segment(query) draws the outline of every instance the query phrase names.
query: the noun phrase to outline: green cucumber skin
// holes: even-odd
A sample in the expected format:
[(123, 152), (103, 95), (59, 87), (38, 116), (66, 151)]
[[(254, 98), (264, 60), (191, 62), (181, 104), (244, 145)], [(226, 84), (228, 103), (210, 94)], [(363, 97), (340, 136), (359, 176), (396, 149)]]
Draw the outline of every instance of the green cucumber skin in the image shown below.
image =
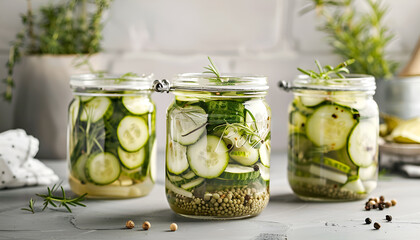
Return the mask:
[[(110, 108), (113, 109), (112, 115), (106, 115), (101, 119), (96, 122), (90, 124), (90, 129), (100, 129), (94, 136), (91, 134), (87, 136), (84, 131), (86, 130), (88, 125), (87, 122), (80, 120), (82, 109), (84, 103), (80, 101), (79, 111), (73, 131), (69, 133), (70, 139), (75, 139), (76, 143), (70, 156), (70, 167), (73, 169), (77, 159), (83, 154), (88, 152), (88, 137), (93, 137), (98, 138), (99, 147), (95, 143), (90, 151), (90, 155), (104, 151), (112, 154), (118, 158), (118, 147), (120, 147), (117, 135), (117, 126), (122, 119), (127, 116), (140, 116), (147, 122), (149, 138), (143, 148), (145, 148), (145, 159), (143, 163), (139, 168), (139, 172), (134, 173), (128, 175), (123, 172), (120, 174), (128, 176), (134, 180), (143, 181), (148, 176), (150, 167), (150, 157), (154, 141), (156, 137), (155, 128), (155, 105), (152, 111), (146, 114), (139, 115), (135, 115), (129, 112), (122, 104), (122, 97), (109, 97), (111, 104)], [(124, 165), (120, 162), (121, 169), (124, 169)]]

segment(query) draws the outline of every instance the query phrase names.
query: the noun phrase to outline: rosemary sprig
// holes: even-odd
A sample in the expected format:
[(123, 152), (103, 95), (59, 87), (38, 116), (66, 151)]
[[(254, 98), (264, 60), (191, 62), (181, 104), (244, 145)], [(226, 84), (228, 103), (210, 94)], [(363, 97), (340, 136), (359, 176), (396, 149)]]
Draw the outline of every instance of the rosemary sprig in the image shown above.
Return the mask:
[(62, 194), (62, 196), (61, 197), (57, 196), (53, 196), (56, 191), (58, 187), (57, 185), (54, 185), (51, 189), (47, 186), (48, 194), (36, 194), (37, 196), (43, 198), (44, 200), (43, 206), (44, 204), (44, 206), (42, 210), (44, 210), (50, 205), (57, 208), (60, 207), (65, 207), (70, 214), (72, 211), (70, 207), (74, 207), (79, 206), (86, 207), (86, 205), (82, 204), (81, 201), (85, 200), (86, 193), (76, 198), (67, 198), (65, 194), (64, 187), (60, 186)]
[(33, 214), (35, 213), (34, 208), (35, 201), (31, 198), (29, 201), (29, 203), (28, 208), (21, 208), (21, 210), (32, 212)]
[(346, 67), (354, 63), (355, 61), (353, 58), (339, 64), (335, 67), (329, 66), (331, 65), (322, 66), (318, 60), (315, 60), (316, 65), (318, 69), (319, 73), (316, 72), (312, 70), (305, 70), (301, 68), (297, 68), (299, 71), (313, 79), (320, 80), (326, 80), (331, 79), (331, 74), (335, 74), (337, 76), (341, 78), (345, 78), (345, 76), (341, 73), (345, 73), (349, 74), (350, 72), (348, 68)]
[(353, 72), (372, 75), (379, 79), (387, 79), (392, 77), (395, 73), (398, 67), (398, 63), (388, 57), (385, 50), (394, 37), (394, 34), (383, 23), (383, 19), (389, 8), (381, 3), (383, 1), (371, 0), (365, 0), (368, 6), (368, 11), (360, 11), (359, 7), (360, 2), (355, 0), (338, 0), (334, 1), (326, 0), (311, 0), (312, 6), (303, 10), (305, 12), (314, 9), (318, 17), (324, 20), (319, 29), (327, 34), (328, 43), (333, 47), (333, 51), (344, 59), (355, 59), (356, 63), (348, 68)]
[(210, 57), (208, 57), (208, 59), (210, 63), (211, 64), (203, 68), (207, 70), (208, 71), (204, 71), (203, 73), (207, 73), (214, 74), (216, 76), (217, 80), (221, 80), (221, 77), (219, 72), (216, 67), (212, 61)]

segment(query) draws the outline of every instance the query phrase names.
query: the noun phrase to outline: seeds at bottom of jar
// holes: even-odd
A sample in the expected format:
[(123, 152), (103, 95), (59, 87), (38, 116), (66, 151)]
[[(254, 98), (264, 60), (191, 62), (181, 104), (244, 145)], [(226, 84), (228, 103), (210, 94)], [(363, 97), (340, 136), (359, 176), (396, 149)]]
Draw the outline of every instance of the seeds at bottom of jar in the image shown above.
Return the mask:
[(348, 190), (342, 189), (333, 185), (318, 185), (306, 183), (296, 182), (291, 182), (290, 184), (294, 192), (299, 195), (303, 197), (316, 198), (335, 199), (340, 200), (344, 200), (363, 199), (366, 194), (359, 194)]
[(269, 198), (269, 194), (267, 191), (259, 192), (254, 191), (250, 188), (244, 188), (228, 189), (211, 193), (206, 193), (203, 198), (196, 197), (188, 198), (172, 192), (168, 192), (168, 197), (172, 205), (178, 213), (191, 215), (202, 216), (230, 217), (254, 215), (260, 213), (268, 203)]

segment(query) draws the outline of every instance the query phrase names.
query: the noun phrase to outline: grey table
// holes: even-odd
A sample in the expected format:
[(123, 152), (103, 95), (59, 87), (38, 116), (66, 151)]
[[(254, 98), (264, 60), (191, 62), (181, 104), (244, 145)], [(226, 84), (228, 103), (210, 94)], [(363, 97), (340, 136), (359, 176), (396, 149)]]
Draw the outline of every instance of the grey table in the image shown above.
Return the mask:
[[(142, 198), (122, 200), (86, 200), (87, 208), (75, 208), (72, 214), (61, 210), (50, 209), (32, 214), (19, 209), (27, 205), (29, 199), (36, 193), (45, 191), (45, 186), (32, 187), (8, 190), (0, 190), (0, 239), (353, 239), (420, 239), (420, 181), (415, 179), (409, 179), (396, 176), (387, 176), (380, 178), (378, 188), (373, 192), (372, 196), (384, 195), (388, 198), (395, 198), (398, 202), (397, 206), (382, 211), (376, 210), (364, 211), (364, 201), (333, 203), (321, 203), (303, 202), (293, 195), (286, 178), (286, 154), (273, 154), (271, 172), (271, 197), (268, 207), (257, 217), (240, 220), (224, 221), (205, 221), (186, 218), (177, 215), (171, 211), (166, 201), (164, 191), (163, 154), (159, 154), (159, 165), (160, 169), (157, 183), (150, 195)], [(64, 180), (63, 186), (68, 190), (70, 189), (66, 180), (67, 172), (65, 161), (46, 161)], [(373, 224), (365, 225), (364, 220), (367, 216), (383, 225), (380, 230), (373, 230)], [(138, 227), (146, 220), (151, 221), (152, 227), (147, 232)], [(130, 218), (138, 225), (133, 229), (124, 229), (125, 223)], [(176, 222), (179, 227), (177, 232), (168, 231), (171, 222)], [(393, 216), (393, 221), (388, 224), (384, 218), (388, 214)], [(39, 198), (37, 204), (39, 211), (41, 204)]]

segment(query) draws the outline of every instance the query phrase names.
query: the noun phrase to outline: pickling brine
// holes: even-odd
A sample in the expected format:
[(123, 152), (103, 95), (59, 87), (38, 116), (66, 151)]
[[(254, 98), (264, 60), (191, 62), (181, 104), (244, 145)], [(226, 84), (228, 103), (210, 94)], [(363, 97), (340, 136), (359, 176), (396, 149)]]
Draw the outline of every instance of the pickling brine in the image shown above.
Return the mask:
[[(294, 99), (289, 108), (288, 176), (289, 183), (294, 192), (304, 200), (355, 200), (364, 198), (377, 186), (378, 157), (379, 115), (377, 105), (372, 97), (374, 90), (374, 78), (362, 75), (350, 75), (343, 79), (331, 79), (322, 85), (311, 85), (308, 79), (300, 78), (294, 82)], [(328, 85), (329, 81), (335, 85)]]
[[(74, 98), (69, 108), (68, 143), (68, 163), (70, 172), (69, 181), (72, 191), (80, 195), (88, 192), (87, 197), (96, 198), (127, 198), (147, 195), (151, 190), (154, 184), (154, 169), (156, 154), (155, 115), (155, 107), (150, 97), (151, 80), (147, 78), (120, 78), (112, 76), (81, 75), (83, 76), (73, 76), (71, 83), (74, 91)], [(96, 81), (94, 87), (102, 90), (94, 89), (87, 83)], [(131, 82), (132, 86), (126, 86)], [(137, 88), (144, 86), (142, 90)], [(125, 91), (120, 90), (122, 86)]]
[[(201, 218), (240, 218), (258, 215), (266, 207), (269, 197), (270, 139), (270, 131), (271, 111), (264, 99), (265, 91), (260, 92), (238, 91), (234, 89), (226, 90), (226, 85), (222, 85), (213, 91), (184, 91), (180, 89), (175, 91), (175, 102), (168, 108), (167, 117), (166, 174), (166, 195), (171, 208), (177, 213), (185, 216)], [(173, 85), (180, 81), (189, 81), (192, 77), (197, 81), (206, 81), (210, 78), (206, 75), (180, 75)], [(239, 78), (231, 77), (223, 83), (235, 80), (246, 79), (246, 77)]]

